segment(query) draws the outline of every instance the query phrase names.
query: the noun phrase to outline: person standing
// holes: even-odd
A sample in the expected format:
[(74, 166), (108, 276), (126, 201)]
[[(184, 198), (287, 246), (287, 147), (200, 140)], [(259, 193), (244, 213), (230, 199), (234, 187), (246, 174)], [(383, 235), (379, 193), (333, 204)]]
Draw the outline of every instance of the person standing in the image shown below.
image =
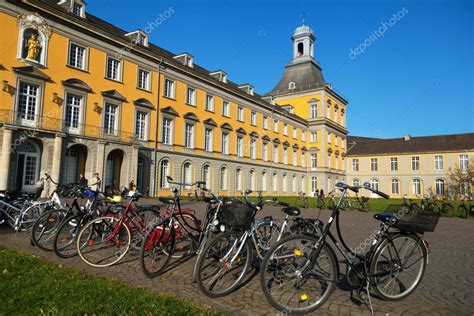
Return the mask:
[(39, 198), (41, 196), (42, 192), (44, 189), (45, 182), (43, 177), (41, 177), (36, 183), (35, 188), (36, 186), (36, 192), (34, 198), (35, 200)]
[(84, 174), (80, 174), (78, 183), (79, 185), (84, 187), (88, 185), (88, 180), (82, 175)]
[(96, 173), (94, 174), (94, 178), (93, 181), (95, 182), (91, 185), (92, 189), (93, 190), (97, 193), (99, 193), (101, 189), (101, 180), (98, 173)]
[(132, 191), (136, 191), (136, 186), (133, 179), (132, 179), (129, 184), (129, 190)]

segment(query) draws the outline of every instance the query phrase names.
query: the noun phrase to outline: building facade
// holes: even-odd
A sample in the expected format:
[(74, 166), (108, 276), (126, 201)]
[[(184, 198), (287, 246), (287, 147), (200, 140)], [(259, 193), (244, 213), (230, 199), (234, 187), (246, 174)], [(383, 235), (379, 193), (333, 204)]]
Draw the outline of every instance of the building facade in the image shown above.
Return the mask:
[[(400, 197), (407, 196), (411, 198), (420, 198), (426, 195), (430, 196), (435, 195), (453, 198), (473, 193), (473, 179), (469, 177), (468, 170), (473, 168), (472, 163), (474, 159), (474, 133), (463, 134), (419, 137), (412, 137), (406, 134), (404, 138), (388, 139), (382, 139), (359, 137), (348, 137), (348, 144), (349, 148), (347, 152), (348, 158), (347, 173), (348, 183), (358, 185), (369, 182), (372, 187), (387, 193), (392, 197)], [(465, 181), (458, 181), (454, 184), (449, 175), (456, 169), (465, 174)]]
[[(304, 25), (296, 29), (292, 38), (294, 57), (277, 86), (265, 96), (257, 95), (250, 84), (235, 84), (223, 70), (209, 71), (195, 64), (193, 56), (187, 53), (173, 54), (149, 42), (147, 33), (141, 30), (125, 31), (89, 14), (85, 2), (80, 0), (44, 0), (40, 1), (0, 1), (0, 22), (3, 27), (0, 55), (0, 79), (2, 86), (0, 93), (0, 137), (2, 152), (0, 160), (0, 189), (31, 191), (40, 176), (46, 172), (62, 183), (76, 182), (81, 173), (90, 180), (96, 171), (102, 178), (105, 186), (119, 188), (134, 180), (140, 190), (146, 190), (152, 195), (170, 195), (166, 175), (188, 182), (204, 180), (213, 191), (222, 195), (236, 195), (247, 188), (270, 195), (296, 195), (299, 191), (309, 192), (323, 187), (327, 192), (337, 181), (345, 181), (346, 122), (345, 115), (346, 100), (322, 79), (321, 67), (314, 59), (314, 32)], [(304, 73), (302, 77), (295, 76), (295, 72)]]

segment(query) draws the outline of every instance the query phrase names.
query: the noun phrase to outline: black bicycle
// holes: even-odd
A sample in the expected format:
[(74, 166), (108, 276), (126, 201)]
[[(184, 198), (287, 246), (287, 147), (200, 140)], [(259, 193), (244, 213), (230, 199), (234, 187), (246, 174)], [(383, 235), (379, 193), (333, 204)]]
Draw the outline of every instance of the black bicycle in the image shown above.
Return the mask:
[[(368, 251), (350, 249), (342, 237), (339, 221), (340, 208), (348, 189), (356, 193), (362, 188), (369, 190), (378, 195), (387, 199), (388, 195), (372, 188), (367, 182), (363, 187), (337, 183), (336, 187), (341, 191), (341, 195), (321, 236), (307, 234), (286, 237), (272, 247), (265, 256), (261, 266), (260, 276), (262, 289), (270, 304), (276, 309), (289, 313), (307, 313), (315, 311), (330, 297), (338, 282), (339, 268), (337, 257), (328, 239), (332, 241), (343, 257), (348, 267), (346, 278), (349, 284), (353, 286), (362, 300), (368, 299), (368, 305), (373, 313), (370, 294), (370, 288), (382, 299), (396, 301), (404, 298), (412, 293), (421, 282), (428, 259), (428, 244), (422, 239), (424, 231), (433, 231), (439, 219), (439, 213), (410, 213), (400, 217), (390, 213), (375, 214), (374, 218), (382, 222)], [(330, 228), (335, 221), (338, 239), (331, 233)]]
[(461, 201), (461, 203), (458, 207), (457, 212), (458, 212), (458, 216), (462, 218), (466, 218), (469, 216), (467, 215), (474, 216), (474, 204), (472, 204), (473, 200), (472, 197), (468, 196), (470, 197), (465, 196)]

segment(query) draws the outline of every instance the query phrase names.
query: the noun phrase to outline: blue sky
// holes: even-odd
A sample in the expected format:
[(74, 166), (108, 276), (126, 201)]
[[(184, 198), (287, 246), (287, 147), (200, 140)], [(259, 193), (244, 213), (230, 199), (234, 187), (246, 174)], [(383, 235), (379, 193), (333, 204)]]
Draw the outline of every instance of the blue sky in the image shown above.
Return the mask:
[[(235, 1), (219, 0), (202, 1), (88, 0), (88, 11), (126, 30), (144, 29), (152, 22), (158, 20), (162, 23), (150, 33), (151, 42), (174, 53), (187, 52), (194, 56), (196, 63), (210, 70), (222, 69), (228, 73), (229, 79), (238, 83), (250, 82), (257, 92), (262, 94), (270, 90), (280, 79), (285, 65), (292, 59), (291, 34), (301, 23), (301, 15), (305, 14), (306, 23), (314, 29), (316, 37), (315, 57), (322, 64), (324, 79), (349, 100), (347, 122), (349, 134), (376, 137), (400, 137), (409, 132), (413, 136), (474, 132), (474, 2), (470, 0), (364, 1), (336, 0), (332, 1), (298, 0)], [(356, 56), (350, 52), (369, 39), (370, 35), (400, 11), (400, 18), (391, 26), (387, 27), (383, 37), (375, 38), (363, 53)]]

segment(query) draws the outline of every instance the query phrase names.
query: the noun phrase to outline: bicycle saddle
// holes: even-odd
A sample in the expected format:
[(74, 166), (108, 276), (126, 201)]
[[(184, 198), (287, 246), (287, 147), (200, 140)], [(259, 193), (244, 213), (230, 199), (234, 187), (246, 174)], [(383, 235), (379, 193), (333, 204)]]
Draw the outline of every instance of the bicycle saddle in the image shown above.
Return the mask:
[(173, 204), (174, 203), (174, 199), (173, 198), (165, 197), (159, 197), (158, 200), (163, 203), (169, 205), (169, 204)]
[(375, 220), (379, 220), (385, 223), (392, 224), (396, 223), (399, 219), (397, 216), (391, 213), (384, 212), (382, 213), (378, 213), (374, 215)]
[(300, 209), (296, 207), (291, 207), (285, 207), (281, 209), (283, 212), (291, 216), (299, 216), (300, 214)]

